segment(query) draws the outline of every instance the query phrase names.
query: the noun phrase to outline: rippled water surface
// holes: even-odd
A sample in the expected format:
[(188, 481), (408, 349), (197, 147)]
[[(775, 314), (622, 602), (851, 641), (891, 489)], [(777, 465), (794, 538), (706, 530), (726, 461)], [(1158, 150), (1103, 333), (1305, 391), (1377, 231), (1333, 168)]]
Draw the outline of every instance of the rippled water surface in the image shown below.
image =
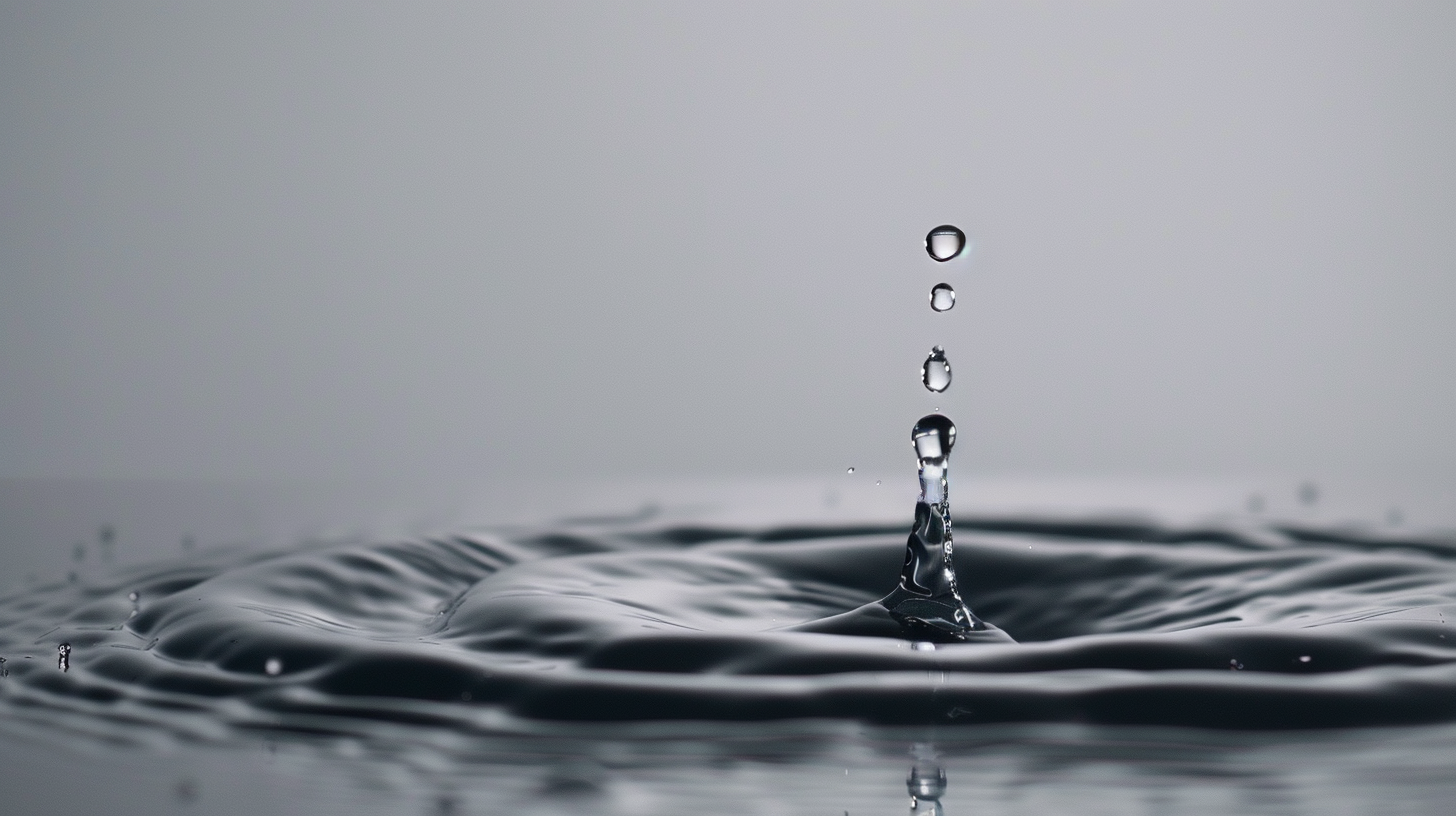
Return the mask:
[[(1285, 812), (1360, 812), (1376, 790), (1421, 812), (1446, 812), (1456, 704), (1456, 544), (1438, 535), (1405, 537), (1307, 525), (1167, 525), (1011, 516), (956, 518), (956, 560), (963, 593), (978, 615), (1019, 642), (916, 645), (903, 639), (811, 631), (817, 622), (881, 599), (896, 583), (909, 524), (742, 527), (609, 520), (400, 540), (365, 540), (267, 552), (219, 549), (72, 582), (35, 585), (0, 599), (0, 729), (16, 740), (165, 755), (190, 745), (217, 754), (297, 753), (393, 792), (429, 790), (416, 799), (441, 812), (502, 806), (651, 813), (686, 805), (703, 785), (699, 809), (778, 812), (856, 812), (856, 802), (903, 813), (908, 751), (933, 751), (950, 776), (945, 808), (974, 795), (964, 811), (1052, 806), (1098, 813), (1086, 789), (1118, 790), (1107, 813), (1165, 805)], [(185, 787), (168, 801), (189, 804)]]

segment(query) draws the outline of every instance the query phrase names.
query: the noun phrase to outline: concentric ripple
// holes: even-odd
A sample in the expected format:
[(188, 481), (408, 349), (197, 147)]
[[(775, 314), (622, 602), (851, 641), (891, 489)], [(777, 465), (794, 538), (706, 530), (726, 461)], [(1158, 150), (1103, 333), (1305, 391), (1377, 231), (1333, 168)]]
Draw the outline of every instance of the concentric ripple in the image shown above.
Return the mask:
[[(338, 544), (264, 555), (225, 552), (118, 573), (101, 584), (40, 586), (0, 600), (0, 704), (8, 727), (67, 731), (104, 740), (138, 741), (151, 734), (217, 742), (268, 730), (367, 737), (382, 728), (488, 730), (501, 724), (824, 719), (903, 726), (1049, 721), (1271, 729), (1422, 723), (1456, 719), (1456, 545), (1441, 540), (1389, 539), (1328, 530), (1201, 528), (984, 518), (958, 520), (955, 556), (963, 593), (982, 617), (1016, 637), (1015, 644), (945, 644), (922, 650), (903, 640), (813, 631), (814, 623), (876, 601), (893, 587), (904, 549), (902, 527), (739, 530), (704, 528), (568, 528), (396, 542)], [(68, 670), (57, 667), (60, 645), (71, 646)]]

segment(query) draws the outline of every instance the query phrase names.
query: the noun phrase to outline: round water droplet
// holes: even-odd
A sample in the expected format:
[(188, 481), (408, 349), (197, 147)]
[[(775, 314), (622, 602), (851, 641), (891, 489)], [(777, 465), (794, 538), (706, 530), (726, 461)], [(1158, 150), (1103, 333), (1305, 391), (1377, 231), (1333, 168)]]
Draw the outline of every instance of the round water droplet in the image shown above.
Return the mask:
[(925, 387), (932, 392), (944, 392), (950, 384), (952, 377), (950, 365), (941, 346), (935, 346), (926, 359), (922, 367), (922, 380)]
[(128, 600), (134, 602), (138, 601), (140, 595), (135, 591), (131, 591), (128, 595)]
[(269, 657), (265, 663), (265, 671), (268, 675), (275, 676), (281, 673), (283, 666), (282, 661), (275, 657)]
[(855, 467), (848, 467), (847, 469), (847, 473), (852, 475), (855, 471)]
[(930, 293), (930, 304), (932, 309), (937, 312), (944, 312), (950, 310), (955, 304), (955, 293), (952, 287), (947, 283), (942, 282), (934, 286)]
[(912, 444), (921, 460), (938, 460), (948, 456), (954, 446), (956, 435), (956, 428), (953, 422), (946, 416), (937, 413), (923, 416), (912, 428)]
[(943, 225), (935, 228), (928, 233), (925, 240), (925, 246), (928, 253), (934, 260), (941, 262), (947, 261), (959, 255), (965, 247), (966, 241), (964, 233), (956, 227), (951, 225)]
[(931, 642), (922, 641), (920, 642), (914, 642), (912, 648), (916, 651), (935, 651), (935, 644)]

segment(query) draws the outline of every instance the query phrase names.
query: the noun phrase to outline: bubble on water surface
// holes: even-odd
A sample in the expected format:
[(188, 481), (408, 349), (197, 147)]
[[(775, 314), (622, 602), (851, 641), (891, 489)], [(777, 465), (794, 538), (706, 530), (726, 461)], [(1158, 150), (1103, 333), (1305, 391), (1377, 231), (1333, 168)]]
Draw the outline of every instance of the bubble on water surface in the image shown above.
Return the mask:
[(939, 262), (949, 261), (961, 253), (966, 244), (965, 234), (958, 228), (952, 225), (941, 225), (931, 230), (927, 235), (925, 241), (925, 247), (930, 257)]
[(927, 357), (922, 367), (922, 382), (927, 389), (937, 393), (945, 391), (951, 383), (952, 376), (950, 364), (942, 346), (935, 346)]
[(275, 657), (271, 657), (266, 660), (264, 668), (266, 673), (271, 676), (279, 675), (282, 671), (283, 665), (281, 660)]
[(937, 312), (944, 312), (950, 310), (955, 305), (955, 292), (950, 284), (942, 282), (934, 286), (930, 293), (930, 304), (932, 309)]

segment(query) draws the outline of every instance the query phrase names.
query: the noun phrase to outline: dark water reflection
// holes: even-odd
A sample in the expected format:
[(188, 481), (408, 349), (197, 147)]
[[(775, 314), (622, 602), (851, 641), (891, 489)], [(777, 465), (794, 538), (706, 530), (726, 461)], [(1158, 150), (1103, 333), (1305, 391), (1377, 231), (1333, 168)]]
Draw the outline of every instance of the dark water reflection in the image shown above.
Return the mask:
[[(1429, 803), (1449, 789), (1428, 772), (1432, 756), (1451, 756), (1456, 705), (1456, 544), (1436, 538), (1401, 538), (1295, 527), (1184, 527), (1021, 518), (958, 519), (956, 560), (963, 592), (981, 617), (1014, 635), (1016, 644), (944, 644), (923, 652), (904, 640), (795, 630), (882, 598), (899, 576), (905, 528), (872, 526), (751, 529), (597, 524), (417, 540), (321, 545), (271, 554), (219, 551), (115, 573), (102, 580), (35, 587), (0, 600), (0, 651), (10, 675), (0, 680), (0, 728), (13, 736), (94, 745), (203, 745), (252, 752), (261, 744), (344, 760), (339, 774), (435, 781), (466, 806), (478, 780), (516, 768), (506, 789), (550, 811), (576, 796), (630, 813), (629, 782), (673, 802), (675, 773), (715, 780), (723, 795), (773, 779), (787, 801), (816, 790), (830, 813), (863, 811), (832, 799), (850, 795), (904, 813), (911, 745), (933, 745), (948, 775), (947, 814), (1011, 807), (1106, 787), (1142, 802), (1184, 802), (1180, 787), (1198, 779), (1212, 801), (1257, 810), (1311, 801), (1311, 786), (1344, 791), (1356, 780)], [(56, 668), (61, 643), (71, 645), (67, 672)], [(829, 766), (851, 779), (818, 779)], [(994, 798), (957, 811), (956, 800)], [(875, 776), (875, 794), (855, 774)]]

